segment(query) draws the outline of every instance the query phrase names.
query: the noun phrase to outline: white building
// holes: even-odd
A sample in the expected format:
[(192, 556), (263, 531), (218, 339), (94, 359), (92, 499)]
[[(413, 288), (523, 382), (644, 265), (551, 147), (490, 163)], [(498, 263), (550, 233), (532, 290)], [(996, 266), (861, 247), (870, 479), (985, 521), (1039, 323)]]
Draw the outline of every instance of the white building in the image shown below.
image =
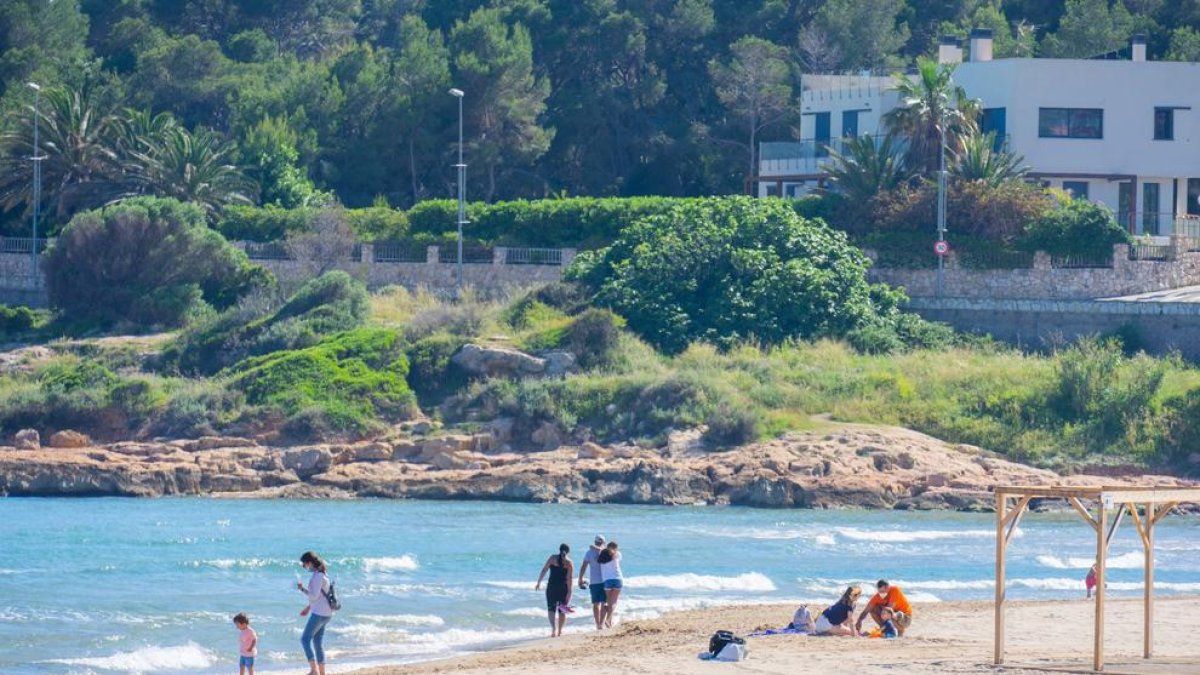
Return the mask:
[[(1200, 217), (1200, 63), (1146, 61), (1145, 39), (1136, 35), (1131, 42), (1129, 60), (1113, 60), (1017, 58), (993, 60), (991, 31), (972, 30), (969, 61), (957, 66), (954, 77), (970, 97), (982, 101), (981, 129), (996, 132), (1031, 169), (1031, 177), (1107, 206), (1136, 234), (1167, 235)], [(881, 116), (899, 103), (891, 77), (804, 76), (801, 98), (801, 142), (761, 144), (760, 175), (751, 179), (760, 196), (800, 196), (820, 185), (829, 147), (838, 147), (840, 137), (882, 134)], [(945, 64), (962, 62), (962, 51), (953, 37), (942, 41), (938, 59)]]

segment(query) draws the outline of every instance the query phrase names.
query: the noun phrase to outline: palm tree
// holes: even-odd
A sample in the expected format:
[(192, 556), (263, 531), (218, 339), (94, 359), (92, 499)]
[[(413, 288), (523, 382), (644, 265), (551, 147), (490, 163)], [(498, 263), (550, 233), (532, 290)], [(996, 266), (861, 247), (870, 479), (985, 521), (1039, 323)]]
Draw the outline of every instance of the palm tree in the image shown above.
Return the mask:
[(214, 132), (201, 128), (193, 132), (172, 122), (161, 126), (154, 136), (142, 137), (139, 141), (140, 149), (130, 151), (132, 179), (143, 193), (176, 198), (181, 201), (196, 203), (210, 213), (229, 203), (253, 203), (253, 195), (257, 193), (256, 185), (232, 162), (237, 148)]
[(917, 71), (914, 77), (901, 77), (895, 87), (900, 97), (899, 105), (884, 115), (883, 120), (891, 132), (908, 139), (908, 165), (928, 177), (938, 172), (943, 130), (947, 149), (953, 153), (962, 151), (961, 139), (978, 128), (976, 122), (980, 110), (978, 101), (967, 98), (965, 91), (953, 81), (954, 65), (938, 64), (935, 60), (922, 57), (917, 59)]
[(853, 203), (862, 203), (879, 193), (895, 189), (911, 177), (901, 145), (889, 134), (879, 139), (869, 136), (861, 136), (845, 139), (840, 150), (830, 149), (830, 160), (825, 166), (834, 191), (845, 196)]
[(997, 147), (995, 131), (986, 134), (974, 133), (967, 135), (961, 139), (961, 150), (955, 154), (954, 162), (950, 169), (952, 175), (959, 180), (983, 183), (991, 187), (997, 187), (1009, 181), (1022, 179), (1030, 168), (1024, 165), (1024, 157), (1011, 152), (1005, 147)]
[[(53, 88), (44, 92), (38, 114), (41, 136), (38, 154), (45, 157), (42, 164), (44, 192), (49, 212), (61, 220), (78, 210), (102, 205), (121, 195), (123, 187), (117, 144), (117, 118), (89, 88), (79, 89)], [(0, 136), (0, 206), (5, 210), (31, 205), (32, 191), (33, 122), (34, 112), (31, 105), (28, 116), (20, 119), (16, 128)]]

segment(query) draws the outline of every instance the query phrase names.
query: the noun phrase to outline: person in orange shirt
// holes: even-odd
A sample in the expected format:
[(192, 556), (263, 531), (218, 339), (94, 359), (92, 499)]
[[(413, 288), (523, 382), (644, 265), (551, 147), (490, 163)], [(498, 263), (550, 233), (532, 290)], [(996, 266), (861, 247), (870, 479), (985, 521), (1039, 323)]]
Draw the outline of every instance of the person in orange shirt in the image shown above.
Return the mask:
[(910, 624), (912, 616), (912, 607), (900, 588), (884, 580), (878, 580), (877, 585), (877, 593), (872, 596), (866, 607), (859, 616), (856, 623), (856, 631), (861, 632), (864, 619), (869, 614), (878, 626), (882, 627), (885, 621), (882, 615), (882, 609), (886, 607), (892, 609), (894, 622), (901, 637)]

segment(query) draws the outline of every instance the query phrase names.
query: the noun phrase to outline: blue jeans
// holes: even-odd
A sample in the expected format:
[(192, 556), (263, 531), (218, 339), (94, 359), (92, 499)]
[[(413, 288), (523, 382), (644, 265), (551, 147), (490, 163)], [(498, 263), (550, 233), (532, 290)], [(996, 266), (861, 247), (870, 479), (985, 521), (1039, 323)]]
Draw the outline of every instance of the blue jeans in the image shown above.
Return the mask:
[(326, 627), (332, 617), (319, 615), (311, 613), (301, 637), (301, 642), (307, 661), (315, 661), (319, 664), (324, 664), (325, 658), (323, 647), (323, 639)]

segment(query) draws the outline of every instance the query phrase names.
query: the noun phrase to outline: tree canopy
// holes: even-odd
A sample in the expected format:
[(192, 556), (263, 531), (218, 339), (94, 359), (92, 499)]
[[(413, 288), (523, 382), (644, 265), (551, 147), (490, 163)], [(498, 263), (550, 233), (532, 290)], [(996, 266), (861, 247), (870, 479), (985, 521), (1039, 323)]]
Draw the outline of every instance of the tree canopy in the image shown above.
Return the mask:
[[(340, 202), (351, 208), (381, 203), (403, 208), (425, 199), (454, 197), (458, 110), (448, 88), (464, 89), (468, 197), (487, 201), (558, 196), (704, 195), (740, 192), (754, 142), (791, 139), (796, 125), (794, 98), (803, 73), (902, 70), (935, 50), (938, 36), (980, 26), (994, 29), (997, 55), (1092, 56), (1123, 48), (1131, 32), (1147, 32), (1151, 59), (1200, 59), (1200, 10), (1193, 1), (1129, 0), (603, 0), (11, 0), (0, 7), (0, 130), (5, 136), (0, 204), (0, 234), (28, 232), (28, 191), (32, 81), (41, 84), (48, 224), (53, 232), (80, 209), (95, 208), (126, 194), (209, 195), (201, 199), (210, 209), (246, 200), (289, 208)], [(131, 173), (126, 151), (146, 152), (141, 140), (122, 135), (130, 111), (171, 122), (174, 130), (154, 142), (162, 156)], [(189, 188), (163, 162), (190, 157), (205, 159), (214, 180)], [(762, 77), (748, 89), (740, 81), (750, 72)], [(147, 175), (161, 183), (147, 188)]]

